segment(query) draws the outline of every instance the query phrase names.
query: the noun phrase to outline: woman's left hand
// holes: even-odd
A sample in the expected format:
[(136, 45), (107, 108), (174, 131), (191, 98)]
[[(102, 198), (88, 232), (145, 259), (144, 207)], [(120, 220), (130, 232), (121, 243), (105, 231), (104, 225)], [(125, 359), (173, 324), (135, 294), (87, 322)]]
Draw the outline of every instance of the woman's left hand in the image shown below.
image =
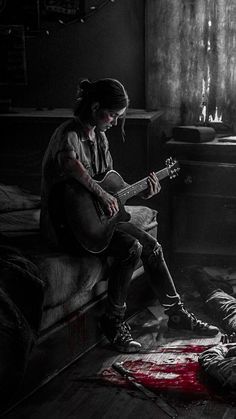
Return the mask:
[(148, 177), (147, 180), (148, 187), (144, 196), (145, 199), (148, 199), (160, 192), (161, 188), (161, 186), (157, 177), (155, 173), (156, 172), (151, 172)]

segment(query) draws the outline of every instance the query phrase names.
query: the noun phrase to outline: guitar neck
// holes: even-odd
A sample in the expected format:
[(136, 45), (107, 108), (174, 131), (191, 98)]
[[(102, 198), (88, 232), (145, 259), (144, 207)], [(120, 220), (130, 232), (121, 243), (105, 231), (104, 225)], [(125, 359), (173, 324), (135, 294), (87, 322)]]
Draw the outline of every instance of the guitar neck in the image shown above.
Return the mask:
[[(133, 184), (127, 186), (116, 194), (116, 195), (123, 204), (129, 199), (137, 195), (143, 191), (147, 189), (147, 181), (148, 177), (144, 177), (146, 178), (140, 180)], [(169, 168), (165, 168), (155, 173), (159, 181), (169, 176)]]

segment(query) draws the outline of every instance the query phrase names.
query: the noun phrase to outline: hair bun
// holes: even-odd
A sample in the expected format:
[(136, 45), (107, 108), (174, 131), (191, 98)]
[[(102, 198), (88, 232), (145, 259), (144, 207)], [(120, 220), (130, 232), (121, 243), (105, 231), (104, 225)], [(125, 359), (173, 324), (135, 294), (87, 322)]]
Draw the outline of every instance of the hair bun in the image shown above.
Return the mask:
[(84, 92), (88, 92), (91, 88), (92, 84), (88, 79), (85, 79), (81, 80), (81, 81), (79, 85), (80, 89), (84, 91)]

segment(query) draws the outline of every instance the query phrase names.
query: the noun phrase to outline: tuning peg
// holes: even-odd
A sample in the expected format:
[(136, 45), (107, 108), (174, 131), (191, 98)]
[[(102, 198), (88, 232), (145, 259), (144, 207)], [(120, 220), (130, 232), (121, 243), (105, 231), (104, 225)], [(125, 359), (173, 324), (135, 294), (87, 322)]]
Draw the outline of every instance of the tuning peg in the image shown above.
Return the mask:
[(173, 157), (168, 157), (170, 158), (166, 159), (165, 164), (169, 167), (173, 165), (174, 163), (175, 165), (175, 161), (171, 158)]

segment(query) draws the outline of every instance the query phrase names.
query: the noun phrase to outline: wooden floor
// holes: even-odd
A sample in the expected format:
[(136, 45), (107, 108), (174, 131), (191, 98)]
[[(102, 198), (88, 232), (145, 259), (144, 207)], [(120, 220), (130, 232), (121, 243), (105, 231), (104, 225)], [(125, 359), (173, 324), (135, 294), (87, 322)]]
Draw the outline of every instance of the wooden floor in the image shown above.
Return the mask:
[[(105, 369), (111, 366), (114, 361), (139, 360), (137, 359), (156, 361), (158, 357), (164, 357), (163, 353), (156, 353), (155, 349), (161, 346), (196, 345), (206, 345), (218, 343), (220, 339), (219, 335), (212, 339), (191, 337), (186, 338), (177, 335), (173, 337), (166, 332), (166, 319), (161, 308), (157, 306), (148, 308), (134, 317), (131, 322), (135, 337), (143, 343), (143, 351), (137, 355), (117, 354), (105, 340), (92, 350), (86, 354), (46, 385), (15, 408), (4, 415), (4, 419), (121, 419), (145, 419), (168, 418), (169, 416), (155, 403), (136, 390), (101, 383), (98, 379), (99, 374)], [(236, 408), (233, 404), (203, 399), (192, 401), (193, 400), (184, 401), (172, 396), (168, 403), (175, 407), (179, 418), (186, 419), (200, 418), (217, 419), (231, 419), (236, 418)]]

